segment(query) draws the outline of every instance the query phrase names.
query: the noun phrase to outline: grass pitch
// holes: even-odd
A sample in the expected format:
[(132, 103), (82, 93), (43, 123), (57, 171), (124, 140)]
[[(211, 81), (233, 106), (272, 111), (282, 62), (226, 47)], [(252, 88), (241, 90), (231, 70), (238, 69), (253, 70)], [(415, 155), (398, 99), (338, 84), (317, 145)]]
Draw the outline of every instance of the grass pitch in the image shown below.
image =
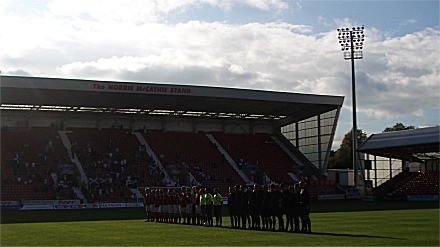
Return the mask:
[(304, 246), (308, 245), (321, 246), (439, 246), (439, 208), (435, 209), (424, 209), (348, 212), (315, 213), (311, 215), (313, 234), (305, 234), (229, 229), (229, 217), (224, 217), (223, 228), (192, 226), (176, 224), (154, 223), (148, 223), (143, 220), (82, 221), (73, 222), (23, 223), (1, 224), (1, 246), (226, 246)]

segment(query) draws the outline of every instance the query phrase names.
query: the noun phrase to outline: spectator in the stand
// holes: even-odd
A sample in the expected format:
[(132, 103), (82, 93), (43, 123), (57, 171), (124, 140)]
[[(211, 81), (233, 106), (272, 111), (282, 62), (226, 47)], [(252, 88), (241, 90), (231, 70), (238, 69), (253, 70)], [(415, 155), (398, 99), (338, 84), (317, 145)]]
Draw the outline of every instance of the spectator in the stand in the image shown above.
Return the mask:
[(244, 161), (243, 159), (240, 159), (238, 163), (238, 167), (241, 171), (242, 170)]

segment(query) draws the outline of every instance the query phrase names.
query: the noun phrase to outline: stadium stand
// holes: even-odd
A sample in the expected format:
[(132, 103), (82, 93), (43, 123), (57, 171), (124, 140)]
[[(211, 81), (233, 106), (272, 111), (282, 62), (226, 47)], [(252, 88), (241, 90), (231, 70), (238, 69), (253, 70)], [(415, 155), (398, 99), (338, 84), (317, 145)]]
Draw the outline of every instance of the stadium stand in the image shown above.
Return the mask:
[[(141, 190), (146, 187), (159, 188), (175, 188), (180, 185), (203, 185), (210, 188), (217, 187), (225, 197), (229, 186), (239, 184), (244, 185), (276, 183), (292, 184), (301, 180), (308, 181), (311, 196), (330, 195), (323, 198), (341, 198), (333, 193), (350, 194), (349, 187), (343, 187), (334, 180), (324, 180), (331, 147), (344, 98), (340, 96), (303, 94), (227, 88), (152, 83), (121, 82), (11, 76), (1, 76), (2, 101), (0, 108), (2, 115), (1, 146), (1, 201), (9, 201), (36, 200), (66, 200), (74, 199), (73, 203), (80, 204), (91, 202), (127, 202), (138, 207), (142, 197)], [(372, 191), (376, 197), (404, 199), (408, 195), (437, 195), (439, 180), (438, 171), (440, 126), (399, 132), (375, 134), (359, 147), (360, 153), (408, 161), (415, 157), (424, 166), (423, 173), (406, 171), (402, 165), (402, 174), (394, 176), (395, 166), (389, 176), (385, 175), (381, 181), (395, 176)], [(368, 178), (377, 183), (378, 177), (370, 171)], [(316, 139), (316, 145), (308, 145), (308, 140)], [(315, 154), (322, 158), (317, 160), (313, 158)], [(373, 169), (379, 169), (376, 162)]]
[(406, 183), (394, 192), (394, 194), (399, 196), (416, 195), (439, 195), (439, 173), (434, 171), (427, 171), (429, 172), (420, 173), (414, 178)]
[(295, 182), (293, 180), (288, 174), (296, 164), (273, 140), (270, 135), (261, 133), (251, 135), (247, 134), (226, 134), (218, 132), (213, 132), (212, 134), (215, 138), (237, 163), (247, 163), (264, 172), (273, 182), (291, 184)]
[[(158, 186), (164, 185), (160, 182), (162, 174), (136, 138), (127, 129), (67, 128), (67, 135), (72, 145), (71, 151), (78, 159), (88, 178), (88, 184), (79, 185), (75, 178), (67, 177), (59, 172), (57, 165), (64, 163), (71, 163), (68, 153), (58, 136), (58, 130), (54, 128), (35, 127), (30, 130), (2, 130), (2, 165), (2, 183), (2, 196), (3, 200), (64, 199), (84, 199), (88, 202), (93, 202), (98, 200), (102, 202), (128, 201), (134, 198), (130, 188)], [(191, 133), (151, 131), (143, 135), (173, 177), (175, 181), (188, 183), (181, 175), (191, 174), (195, 180), (205, 186), (212, 188), (219, 188), (222, 194), (226, 195), (229, 186), (245, 183), (213, 143), (208, 139), (204, 133)], [(259, 138), (253, 146), (246, 146), (253, 148), (255, 153), (274, 155), (269, 149), (259, 150), (258, 140), (267, 142), (271, 136), (257, 135)], [(73, 186), (82, 187), (83, 198), (72, 191)], [(30, 169), (24, 168), (26, 163), (30, 168), (33, 162), (38, 169), (38, 173), (34, 174)], [(250, 143), (251, 136), (239, 135)], [(254, 156), (265, 162), (264, 155)], [(19, 157), (18, 166), (16, 162), (16, 156)], [(19, 176), (22, 182), (16, 181)], [(277, 159), (269, 159), (276, 163)], [(54, 179), (53, 174), (57, 174)], [(28, 183), (29, 179), (33, 182)]]
[[(204, 133), (174, 132), (149, 131), (142, 135), (152, 148), (156, 155), (166, 167), (170, 170), (174, 177), (175, 181), (179, 180), (179, 184), (185, 181), (187, 173), (191, 173), (197, 182), (199, 182), (205, 186), (213, 188), (218, 187), (223, 195), (226, 195), (228, 187), (236, 183), (243, 184), (243, 180), (226, 160), (224, 156), (219, 152), (217, 148), (207, 137)], [(193, 181), (189, 181), (191, 185), (194, 185)]]
[(376, 198), (381, 199), (389, 199), (402, 197), (410, 195), (439, 195), (439, 181), (440, 181), (438, 172), (434, 171), (428, 171), (423, 173), (419, 172), (403, 172), (399, 174), (385, 183), (375, 189), (373, 192)]
[[(75, 153), (88, 178), (88, 184), (78, 184), (77, 175), (63, 174), (57, 165), (71, 163), (71, 158), (59, 137), (57, 127), (33, 127), (28, 129), (2, 129), (1, 165), (2, 179), (2, 187), (1, 194), (2, 200), (21, 200), (84, 199), (88, 202), (126, 202), (136, 200), (136, 196), (131, 190), (146, 187), (163, 187), (163, 173), (138, 140), (129, 130), (121, 128), (96, 129), (92, 128), (67, 128), (67, 135), (73, 147), (71, 151)], [(174, 186), (200, 184), (212, 188), (220, 188), (221, 194), (226, 195), (228, 187), (237, 184), (245, 184), (243, 179), (221, 153), (218, 146), (211, 141), (205, 133), (151, 131), (143, 131), (143, 136), (176, 183)], [(250, 178), (254, 171), (261, 171), (268, 175), (272, 182), (292, 184), (293, 180), (288, 174), (296, 164), (273, 140), (269, 134), (227, 134), (213, 131), (212, 135)], [(400, 197), (411, 195), (439, 195), (439, 174), (434, 171), (421, 173), (405, 171), (375, 189), (374, 194), (377, 198)], [(314, 196), (335, 194), (337, 190), (335, 180), (309, 180), (310, 195)], [(83, 197), (74, 193), (73, 187), (82, 187)]]
[(151, 186), (152, 184), (147, 172), (148, 168), (148, 159), (139, 147), (140, 145), (136, 138), (127, 130), (122, 128), (106, 129), (99, 130), (91, 128), (69, 128), (67, 133), (72, 145), (72, 152), (76, 154), (79, 159), (81, 164), (87, 175), (89, 181), (87, 185), (82, 184), (82, 191), (87, 201), (104, 201), (108, 202), (133, 200), (133, 194), (130, 189), (139, 186)]
[(406, 183), (411, 180), (417, 176), (417, 173), (405, 172), (401, 172), (396, 176), (391, 179), (387, 180), (387, 181), (376, 188), (373, 192), (373, 193), (376, 197), (377, 198), (384, 198), (391, 193), (402, 186)]
[(69, 162), (66, 151), (59, 139), (57, 129), (48, 127), (33, 127), (28, 129), (14, 129), (2, 128), (1, 133), (1, 164), (2, 185), (1, 196), (2, 200), (21, 200), (52, 199), (69, 197), (72, 195), (70, 189), (57, 186), (59, 176), (57, 164)]

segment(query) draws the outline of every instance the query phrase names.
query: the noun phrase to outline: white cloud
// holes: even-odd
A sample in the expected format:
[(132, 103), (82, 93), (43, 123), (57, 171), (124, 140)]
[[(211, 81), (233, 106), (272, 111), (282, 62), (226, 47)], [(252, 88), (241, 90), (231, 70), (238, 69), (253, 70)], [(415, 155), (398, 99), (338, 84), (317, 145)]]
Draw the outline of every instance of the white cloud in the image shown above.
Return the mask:
[(331, 23), (325, 18), (321, 15), (319, 16), (318, 17), (318, 23), (322, 24), (325, 27), (333, 27), (333, 23)]
[(2, 11), (6, 9), (13, 1), (14, 0), (3, 0), (1, 1), (0, 2), (0, 11)]
[(398, 25), (403, 26), (404, 26), (417, 23), (419, 21), (415, 19), (409, 19), (407, 20), (406, 20)]
[[(236, 24), (196, 21), (174, 24), (159, 21), (164, 15), (173, 11), (183, 11), (190, 6), (206, 4), (226, 9), (236, 4), (243, 4), (261, 9), (275, 11), (284, 8), (284, 1), (231, 1), (209, 0), (177, 1), (129, 1), (122, 5), (115, 1), (77, 1), (71, 6), (66, 1), (53, 0), (46, 15), (30, 19), (19, 18), (10, 14), (0, 15), (1, 40), (0, 59), (2, 74), (28, 74), (40, 76), (109, 80), (153, 81), (273, 90), (346, 96), (344, 110), (351, 109), (351, 73), (349, 61), (344, 61), (335, 30), (314, 35), (312, 26), (299, 25), (283, 22)], [(366, 37), (364, 53), (364, 59), (356, 61), (356, 77), (358, 93), (358, 112), (374, 119), (393, 118), (410, 115), (424, 117), (427, 108), (439, 112), (439, 61), (440, 53), (438, 45), (439, 30), (429, 28), (400, 37), (389, 37), (379, 30), (372, 28), (365, 31)], [(354, 26), (349, 19), (335, 21), (341, 28)]]
[(149, 22), (157, 22), (162, 21), (170, 12), (177, 11), (185, 12), (188, 8), (200, 5), (208, 5), (219, 8), (224, 10), (228, 10), (237, 5), (245, 5), (250, 7), (267, 11), (280, 11), (288, 8), (288, 3), (278, 0), (187, 0), (183, 1), (169, 0), (151, 0), (147, 1), (141, 0), (132, 0), (128, 1), (122, 0), (78, 0), (74, 1), (56, 0), (52, 0), (48, 5), (48, 9), (51, 15), (60, 17), (64, 17), (78, 19), (94, 20), (106, 23), (118, 23), (125, 22), (139, 25)]

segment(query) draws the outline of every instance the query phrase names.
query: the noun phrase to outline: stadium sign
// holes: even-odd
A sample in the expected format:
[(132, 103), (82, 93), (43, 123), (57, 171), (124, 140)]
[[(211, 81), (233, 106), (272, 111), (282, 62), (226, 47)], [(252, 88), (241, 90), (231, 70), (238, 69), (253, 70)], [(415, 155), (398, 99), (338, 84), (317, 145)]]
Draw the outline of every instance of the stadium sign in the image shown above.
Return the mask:
[(123, 208), (127, 207), (126, 204), (127, 203), (100, 203), (99, 206), (101, 208)]
[(17, 201), (1, 201), (0, 203), (2, 208), (5, 207), (16, 206), (20, 206), (19, 202)]
[(23, 203), (25, 205), (52, 205), (59, 204), (59, 200), (24, 200)]
[(24, 206), (20, 209), (18, 210), (53, 210), (54, 208), (54, 206), (52, 205), (22, 205)]
[(354, 187), (355, 188), (349, 188), (345, 191), (346, 195), (346, 199), (360, 199), (361, 197), (360, 198), (360, 193), (359, 189)]
[(345, 199), (345, 195), (343, 194), (334, 194), (332, 195), (318, 195), (318, 200), (343, 200)]
[(407, 201), (439, 201), (439, 196), (437, 195), (411, 195), (407, 196)]
[(88, 209), (99, 208), (99, 204), (81, 204), (77, 203), (79, 204), (62, 204), (54, 205), (54, 209)]
[(72, 205), (64, 204), (62, 205), (54, 205), (54, 209), (70, 209), (70, 206)]
[(144, 207), (143, 202), (137, 202), (135, 203), (126, 203), (126, 207), (128, 208), (139, 207)]
[(57, 204), (80, 204), (80, 200), (59, 200), (59, 203)]
[(136, 92), (140, 93), (144, 92), (151, 93), (160, 93), (183, 94), (190, 94), (192, 90), (188, 87), (180, 87), (172, 86), (156, 85), (158, 86), (152, 85), (145, 86), (141, 85), (134, 85), (125, 83), (121, 84), (109, 83), (111, 84), (105, 83), (93, 83), (91, 89), (96, 91), (115, 92)]
[(1, 204), (1, 210), (16, 210), (21, 208), (21, 206), (19, 202), (20, 201), (2, 201), (0, 202)]

